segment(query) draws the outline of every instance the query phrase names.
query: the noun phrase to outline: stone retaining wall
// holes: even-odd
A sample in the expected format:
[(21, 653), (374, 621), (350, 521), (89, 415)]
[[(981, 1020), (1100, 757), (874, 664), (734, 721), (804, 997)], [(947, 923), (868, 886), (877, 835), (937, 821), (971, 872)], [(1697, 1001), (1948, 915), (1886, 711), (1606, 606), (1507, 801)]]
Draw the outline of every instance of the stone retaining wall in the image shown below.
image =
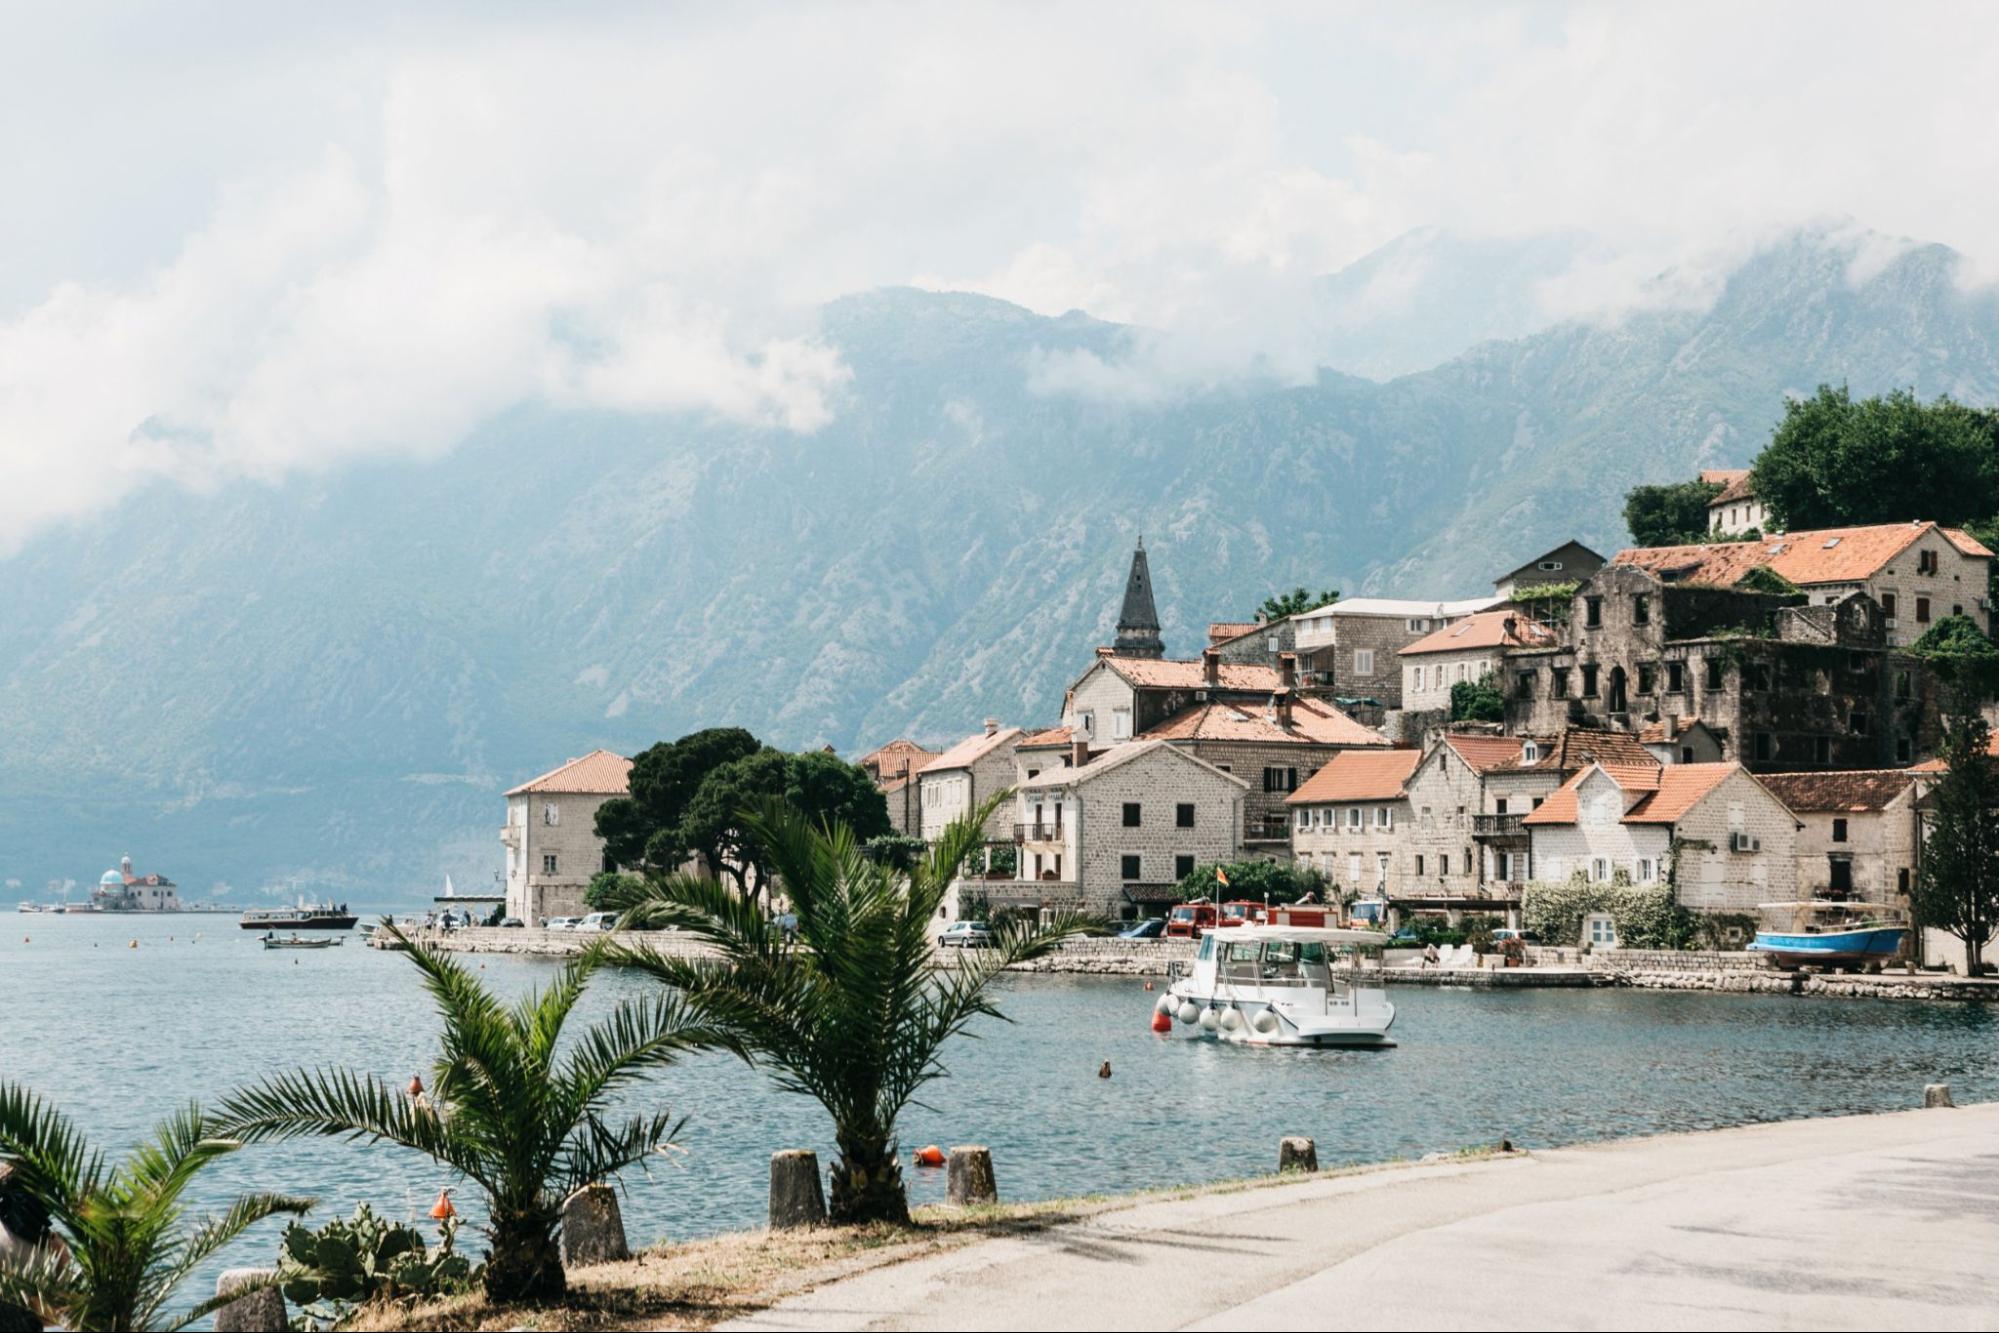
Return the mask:
[(1616, 949), (1594, 951), (1585, 956), (1585, 965), (1592, 971), (1657, 973), (1715, 973), (1762, 972), (1768, 970), (1767, 960), (1761, 955), (1742, 951), (1686, 951)]

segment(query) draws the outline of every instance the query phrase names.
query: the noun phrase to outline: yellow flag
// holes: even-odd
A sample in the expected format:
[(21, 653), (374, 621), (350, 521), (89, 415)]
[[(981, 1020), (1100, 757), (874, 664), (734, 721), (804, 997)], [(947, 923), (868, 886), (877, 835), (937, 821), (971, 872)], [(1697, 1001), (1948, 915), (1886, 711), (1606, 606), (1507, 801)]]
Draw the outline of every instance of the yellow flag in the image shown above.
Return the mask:
[(1222, 867), (1217, 866), (1215, 872), (1216, 879), (1221, 886), (1227, 887), (1230, 881)]

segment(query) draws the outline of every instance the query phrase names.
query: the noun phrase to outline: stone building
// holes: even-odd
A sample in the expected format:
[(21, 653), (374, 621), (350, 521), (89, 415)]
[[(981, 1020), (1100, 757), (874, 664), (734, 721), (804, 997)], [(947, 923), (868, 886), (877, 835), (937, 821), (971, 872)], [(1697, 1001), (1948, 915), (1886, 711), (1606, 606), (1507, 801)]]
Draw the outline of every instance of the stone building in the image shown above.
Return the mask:
[(591, 878), (606, 869), (604, 846), (593, 827), (597, 810), (609, 798), (628, 795), (631, 760), (604, 749), (568, 762), (506, 792), (506, 823), (499, 836), (506, 849), (505, 884), (507, 914), (536, 926), (551, 916), (574, 916), (585, 912), (584, 893)]
[(1365, 898), (1391, 899), (1403, 893), (1403, 877), (1408, 861), (1401, 839), (1407, 828), (1409, 807), (1403, 788), (1423, 756), (1413, 749), (1347, 751), (1335, 756), (1286, 800), (1292, 814), (1291, 848), (1294, 860), (1322, 871), (1334, 883)]
[(1557, 640), (1554, 630), (1504, 609), (1476, 613), (1448, 624), (1398, 650), (1402, 669), (1401, 709), (1411, 712), (1440, 710), (1449, 713), (1453, 685), (1477, 683), (1489, 677), (1499, 684), (1510, 649), (1555, 647)]
[(1020, 783), (1014, 803), (1018, 893), (1032, 896), (1044, 907), (1074, 907), (1123, 920), (1177, 900), (1176, 883), (1199, 866), (1237, 858), (1247, 783), (1176, 746), (1159, 741), (1140, 741), (1114, 747), (1084, 762), (1049, 768)]
[(1648, 570), (1667, 583), (1725, 589), (1737, 587), (1752, 570), (1766, 569), (1801, 589), (1813, 605), (1835, 606), (1854, 593), (1867, 593), (1885, 614), (1888, 647), (1906, 646), (1921, 636), (1933, 622), (1953, 614), (1970, 616), (1988, 635), (1993, 627), (1986, 592), (1993, 553), (1967, 533), (1928, 521), (1794, 532), (1757, 540), (1621, 550), (1612, 563)]
[(1591, 764), (1525, 816), (1536, 880), (1559, 883), (1578, 871), (1592, 882), (1613, 883), (1621, 878), (1640, 886), (1673, 881), (1679, 903), (1697, 911), (1754, 914), (1759, 903), (1794, 900), (1798, 895), (1797, 820), (1780, 799), (1738, 763), (1655, 765)]
[(920, 789), (915, 776), (938, 755), (908, 739), (896, 739), (866, 754), (857, 762), (883, 793), (891, 824), (897, 833), (907, 836), (920, 836), (921, 821), (918, 800)]
[(1912, 762), (1935, 735), (1936, 721), (1931, 677), (1920, 661), (1889, 651), (1882, 608), (1863, 592), (1846, 594), (1833, 604), (1803, 604), (1798, 596), (1666, 578), (1658, 570), (1623, 560), (1624, 552), (1577, 591), (1560, 648), (1509, 650), (1506, 665), (1506, 721), (1510, 732), (1551, 733), (1570, 725), (1642, 732), (1670, 717), (1681, 730), (1699, 721), (1730, 758), (1759, 771), (1891, 767)]
[(1371, 699), (1390, 709), (1403, 707), (1400, 650), (1453, 621), (1500, 605), (1498, 597), (1449, 602), (1357, 598), (1341, 600), (1294, 617), (1296, 650), (1308, 684), (1333, 691), (1342, 698)]
[[(1023, 733), (1018, 727), (1002, 727), (997, 720), (988, 718), (982, 730), (952, 746), (921, 769), (918, 774), (918, 834), (924, 841), (935, 842), (952, 823), (971, 814), (980, 804), (1012, 785), (1015, 769), (1014, 748)], [(1010, 814), (1003, 804), (990, 815), (986, 827), (988, 842), (1001, 843), (1009, 841)]]
[(1296, 651), (1297, 625), (1290, 617), (1273, 622), (1220, 622), (1209, 625), (1209, 648), (1217, 650), (1225, 664), (1249, 664), (1276, 665), (1280, 655)]
[(1788, 807), (1800, 825), (1796, 847), (1798, 897), (1854, 899), (1906, 907), (1917, 865), (1919, 776), (1908, 770), (1890, 770), (1768, 774), (1760, 781)]
[(1495, 595), (1510, 601), (1517, 592), (1533, 588), (1582, 581), (1594, 575), (1605, 563), (1604, 557), (1578, 541), (1571, 540), (1528, 561), (1494, 580)]
[(1766, 508), (1754, 495), (1750, 469), (1711, 469), (1699, 473), (1700, 481), (1720, 486), (1722, 490), (1708, 503), (1708, 531), (1715, 537), (1739, 537), (1752, 532), (1763, 533), (1769, 528), (1769, 516)]

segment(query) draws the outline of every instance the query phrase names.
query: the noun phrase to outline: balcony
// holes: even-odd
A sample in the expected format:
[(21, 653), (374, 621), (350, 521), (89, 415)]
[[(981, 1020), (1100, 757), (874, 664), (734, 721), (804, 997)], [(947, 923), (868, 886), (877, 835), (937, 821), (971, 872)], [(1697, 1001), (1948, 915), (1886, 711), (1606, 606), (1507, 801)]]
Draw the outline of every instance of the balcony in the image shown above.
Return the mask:
[(1041, 842), (1063, 842), (1065, 838), (1065, 827), (1061, 822), (1053, 823), (1023, 823), (1014, 825), (1014, 841), (1018, 843)]
[(1473, 816), (1473, 836), (1477, 839), (1524, 839), (1528, 836), (1523, 826), (1524, 813), (1480, 814)]

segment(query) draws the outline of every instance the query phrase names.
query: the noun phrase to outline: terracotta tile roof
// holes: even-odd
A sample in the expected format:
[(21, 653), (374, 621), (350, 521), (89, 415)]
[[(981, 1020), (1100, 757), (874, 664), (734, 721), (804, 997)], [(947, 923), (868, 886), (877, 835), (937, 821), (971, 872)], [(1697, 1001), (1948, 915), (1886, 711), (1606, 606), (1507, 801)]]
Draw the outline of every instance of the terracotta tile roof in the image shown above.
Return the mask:
[[(1672, 824), (1678, 821), (1712, 790), (1734, 773), (1744, 771), (1739, 763), (1731, 762), (1676, 764), (1654, 769), (1655, 791), (1627, 812), (1624, 823)], [(1622, 776), (1606, 767), (1619, 784), (1629, 790)]]
[(1474, 772), (1480, 774), (1516, 764), (1522, 752), (1522, 738), (1474, 733), (1445, 732), (1441, 740), (1456, 752)]
[(904, 773), (882, 781), (879, 789), (885, 795), (892, 794), (905, 788), (914, 778), (916, 774)]
[(1527, 772), (1572, 772), (1596, 761), (1642, 766), (1658, 762), (1644, 747), (1639, 737), (1625, 731), (1572, 727), (1554, 735), (1520, 737), (1522, 741), (1533, 740), (1538, 753), (1532, 761), (1522, 759), (1502, 766), (1506, 771)]
[[(1199, 660), (1152, 659), (1109, 655), (1098, 660), (1134, 685), (1194, 689), (1206, 688), (1203, 662)], [(1273, 666), (1223, 663), (1218, 668), (1218, 688), (1231, 690), (1268, 692), (1280, 687), (1279, 671)]]
[(506, 795), (530, 793), (560, 793), (622, 795), (628, 792), (632, 760), (606, 750), (600, 749), (574, 759), (508, 791)]
[(1402, 648), (1401, 655), (1414, 655), (1504, 647), (1553, 647), (1557, 639), (1553, 631), (1511, 611), (1498, 610), (1478, 613), (1449, 624)]
[(1882, 810), (1907, 791), (1915, 779), (1908, 770), (1853, 770), (1772, 774), (1761, 777), (1759, 781), (1794, 812), (1870, 812)]
[(1003, 727), (990, 734), (983, 730), (957, 743), (928, 763), (919, 771), (925, 773), (967, 768), (994, 750), (1015, 740), (1022, 733), (1017, 727)]
[(1074, 736), (1071, 728), (1064, 726), (1058, 726), (1024, 734), (1015, 748), (1066, 748), (1073, 743)]
[(1711, 469), (1700, 473), (1700, 481), (1720, 485), (1723, 489), (1709, 504), (1710, 508), (1720, 505), (1753, 498), (1750, 469)]
[(1215, 647), (1265, 627), (1264, 622), (1215, 622), (1208, 625), (1208, 646)]
[(1576, 788), (1590, 770), (1586, 769), (1573, 775), (1523, 818), (1522, 825), (1531, 827), (1564, 825), (1575, 823), (1577, 815)]
[(1267, 706), (1264, 702), (1216, 700), (1194, 704), (1141, 734), (1143, 739), (1186, 740), (1220, 740), (1387, 748), (1390, 744), (1387, 738), (1318, 699), (1306, 697), (1293, 699), (1291, 727), (1285, 729), (1269, 718)]
[(1051, 787), (1066, 787), (1087, 782), (1155, 751), (1163, 751), (1182, 762), (1193, 764), (1219, 778), (1246, 789), (1247, 782), (1167, 742), (1159, 740), (1137, 740), (1119, 745), (1100, 753), (1082, 766), (1051, 769), (1021, 783), (1021, 789), (1043, 789)]
[(1405, 783), (1422, 760), (1422, 752), (1411, 749), (1349, 750), (1338, 753), (1286, 800), (1289, 805), (1337, 802), (1385, 800), (1400, 798)]
[(1992, 553), (1965, 533), (1926, 521), (1794, 532), (1753, 541), (1625, 549), (1613, 557), (1613, 563), (1646, 569), (1662, 578), (1687, 583), (1732, 587), (1753, 568), (1767, 567), (1799, 586), (1833, 583), (1856, 583), (1868, 580), (1916, 541), (1935, 532), (1966, 556), (1989, 557)]
[(873, 767), (883, 780), (894, 774), (906, 774), (918, 771), (937, 754), (905, 738), (899, 738), (881, 746), (861, 757), (857, 762), (858, 766), (865, 768)]

